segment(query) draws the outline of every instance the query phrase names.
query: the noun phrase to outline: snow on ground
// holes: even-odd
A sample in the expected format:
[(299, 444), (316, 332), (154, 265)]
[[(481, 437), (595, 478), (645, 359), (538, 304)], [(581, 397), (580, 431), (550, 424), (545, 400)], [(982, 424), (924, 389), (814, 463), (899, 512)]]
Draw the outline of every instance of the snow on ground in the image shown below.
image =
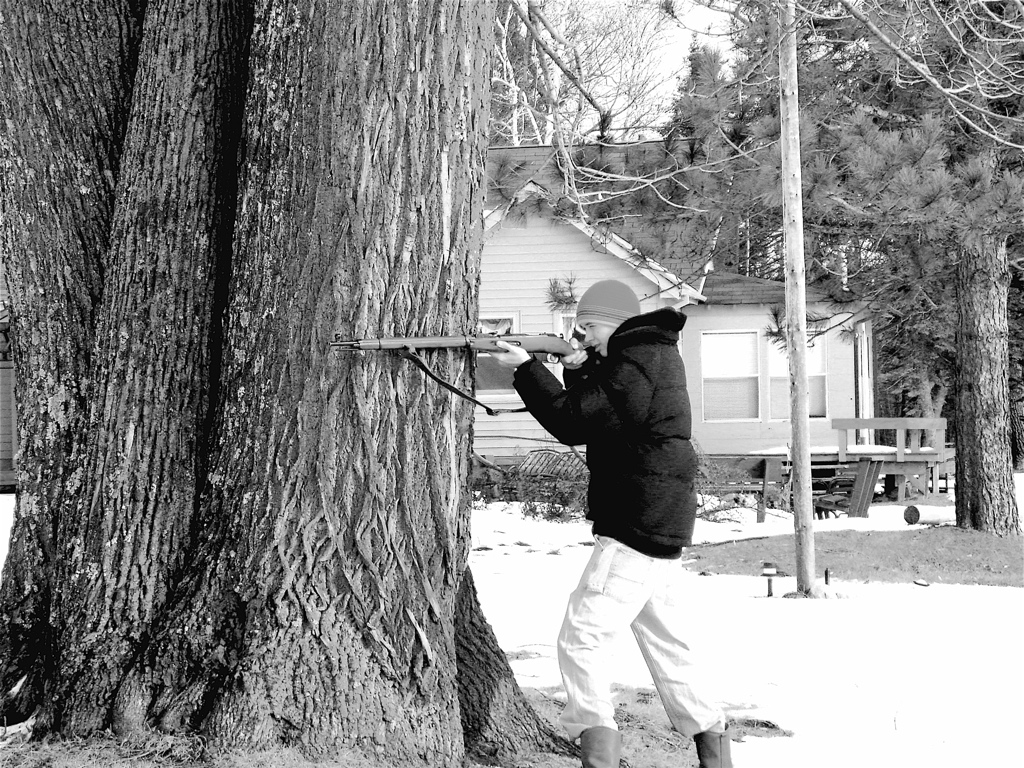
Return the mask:
[[(680, 567), (678, 591), (681, 609), (691, 621), (686, 639), (700, 661), (694, 674), (722, 699), (732, 716), (767, 719), (794, 733), (792, 738), (749, 738), (733, 747), (737, 768), (1019, 768), (1024, 765), (1024, 618), (1024, 589), (959, 585), (859, 584), (832, 582), (848, 599), (808, 600), (767, 599), (764, 578), (753, 576), (699, 576)], [(585, 522), (553, 523), (522, 517), (517, 505), (491, 504), (474, 511), (472, 566), (482, 605), (521, 685), (562, 696), (554, 645), (568, 593), (573, 589), (591, 551), (589, 526)], [(757, 536), (792, 534), (792, 520), (778, 514), (757, 525), (752, 511), (735, 522), (698, 522), (694, 541), (711, 542)], [(815, 521), (815, 531), (855, 528), (873, 530), (907, 529), (901, 505), (873, 505), (868, 518)], [(628, 632), (610, 655), (618, 684), (653, 689), (649, 675)], [(0, 563), (6, 553), (14, 496), (0, 496)], [(778, 578), (774, 586), (776, 596), (795, 589), (795, 578)], [(1017, 474), (1018, 505), (1024, 510), (1024, 474)], [(949, 514), (950, 508), (921, 508), (922, 515)]]
[[(733, 747), (737, 768), (938, 768), (970, 765), (979, 768), (1020, 768), (1024, 762), (1024, 653), (1024, 589), (986, 586), (832, 583), (847, 600), (807, 600), (767, 599), (764, 579), (757, 576), (700, 576), (680, 568), (680, 609), (692, 620), (686, 639), (701, 661), (694, 672), (721, 698), (732, 716), (767, 719), (794, 733), (793, 738), (749, 739)], [(565, 602), (591, 553), (589, 527), (585, 522), (550, 523), (522, 517), (517, 505), (490, 504), (474, 511), (472, 566), (482, 606), (522, 686), (548, 690), (550, 695), (562, 696), (554, 645)], [(697, 522), (696, 543), (769, 535), (793, 535), (791, 518), (775, 515), (762, 525), (752, 521), (752, 510), (745, 521), (722, 523)], [(847, 529), (906, 530), (902, 505), (872, 505), (869, 518), (815, 521), (815, 531)], [(630, 632), (609, 655), (618, 684), (654, 689)], [(775, 596), (795, 589), (795, 578), (779, 578), (775, 584)], [(1017, 474), (1018, 504), (1024, 510), (1024, 474)], [(922, 515), (948, 513), (952, 508), (921, 508)]]

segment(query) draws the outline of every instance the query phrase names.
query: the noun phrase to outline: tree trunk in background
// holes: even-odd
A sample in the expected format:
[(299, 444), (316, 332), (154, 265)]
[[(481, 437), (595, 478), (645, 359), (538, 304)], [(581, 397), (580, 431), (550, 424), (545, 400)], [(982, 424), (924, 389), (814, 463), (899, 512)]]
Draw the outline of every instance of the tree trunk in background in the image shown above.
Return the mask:
[(977, 247), (962, 250), (957, 270), (959, 319), (957, 332), (958, 364), (956, 436), (956, 517), (958, 526), (1000, 534), (1021, 533), (1010, 462), (1007, 315), (1007, 293), (1009, 281), (1006, 242), (986, 237)]
[(1012, 462), (1015, 471), (1024, 471), (1024, 267), (1017, 267), (1011, 274), (1011, 284), (1008, 298), (1009, 338), (1011, 344), (1010, 363), (1010, 425)]
[(0, 690), (6, 692), (27, 675), (16, 700), (5, 705), (9, 723), (21, 720), (52, 695), (56, 645), (50, 633), (51, 598), (58, 546), (54, 532), (72, 517), (85, 485), (75, 463), (87, 431), (93, 335), (102, 292), (124, 133), (141, 25), (131, 2), (0, 0), (0, 250), (11, 290), (11, 336), (16, 369), (15, 394), (19, 407), (19, 489), (10, 546), (0, 589), (0, 657)]
[(1024, 471), (1024, 360), (1018, 364), (1018, 371), (1013, 386), (1010, 390), (1010, 420), (1011, 454), (1012, 466), (1015, 471)]
[[(498, 723), (510, 712), (508, 737), (491, 727), (485, 738), (504, 754), (550, 742), (528, 710), (474, 600), (457, 609), (469, 543), (468, 457), (472, 412), (394, 355), (331, 352), (331, 337), (469, 333), (475, 327), (492, 5), (469, 0), (425, 4), (397, 2), (260, 3), (251, 18), (240, 0), (168, 0), (146, 3), (144, 22), (123, 9), (106, 21), (86, 8), (5, 3), (0, 18), (3, 102), (0, 129), (0, 237), (14, 300), (14, 344), (22, 419), (21, 495), (0, 605), (6, 687), (33, 671), (20, 700), (2, 705), (9, 722), (43, 704), (36, 733), (196, 728), (220, 744), (245, 748), (295, 744), (322, 755), (350, 748), (398, 764), (458, 765), (465, 752), (457, 682), (487, 673), (494, 699), (473, 698)], [(463, 351), (437, 351), (432, 361), (440, 375), (469, 388), (473, 367)], [(480, 641), (458, 656), (456, 623)]]

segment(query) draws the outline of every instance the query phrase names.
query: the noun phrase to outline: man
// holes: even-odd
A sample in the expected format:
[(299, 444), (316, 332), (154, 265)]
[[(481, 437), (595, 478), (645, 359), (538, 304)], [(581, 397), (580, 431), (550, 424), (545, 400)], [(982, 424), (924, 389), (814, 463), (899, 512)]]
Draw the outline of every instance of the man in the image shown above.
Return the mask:
[(586, 444), (589, 471), (588, 518), (593, 521), (594, 551), (575, 591), (571, 594), (558, 640), (558, 658), (568, 702), (559, 720), (572, 739), (580, 738), (583, 768), (618, 768), (621, 744), (611, 699), (611, 641), (628, 627), (633, 631), (674, 729), (695, 740), (701, 768), (731, 768), (730, 739), (723, 710), (688, 682), (689, 650), (679, 637), (678, 626), (687, 617), (667, 604), (682, 549), (691, 543), (696, 511), (694, 480), (698, 461), (690, 441), (691, 419), (684, 369), (677, 345), (686, 317), (669, 307), (641, 315), (638, 298), (626, 284), (608, 279), (589, 287), (578, 303), (577, 324), (585, 334), (584, 348), (562, 358), (565, 386), (541, 363), (519, 348), (500, 343), (505, 352), (493, 355), (501, 364), (515, 368), (514, 384), (529, 411), (557, 440), (568, 445)]

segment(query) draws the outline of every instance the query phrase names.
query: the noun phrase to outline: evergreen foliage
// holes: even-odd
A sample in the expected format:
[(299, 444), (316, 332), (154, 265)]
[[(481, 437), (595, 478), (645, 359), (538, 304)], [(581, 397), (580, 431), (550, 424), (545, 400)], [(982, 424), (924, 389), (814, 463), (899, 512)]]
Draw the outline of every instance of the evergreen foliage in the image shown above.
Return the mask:
[[(808, 279), (852, 292), (870, 302), (875, 311), (883, 408), (902, 415), (940, 415), (952, 385), (956, 317), (955, 266), (965, 253), (993, 240), (1018, 244), (1024, 227), (1022, 156), (964, 125), (942, 97), (923, 82), (905, 82), (890, 53), (879, 46), (867, 29), (835, 2), (812, 2), (799, 35), (801, 127)], [(739, 0), (731, 37), (736, 53), (731, 67), (717, 51), (696, 45), (690, 52), (689, 78), (681, 84), (666, 138), (687, 137), (692, 162), (718, 162), (719, 194), (709, 194), (709, 185), (691, 187), (691, 205), (715, 211), (722, 225), (715, 253), (717, 267), (760, 276), (778, 274), (781, 203), (778, 150), (777, 73), (773, 7), (755, 0)], [(948, 44), (936, 51), (948, 72), (958, 59)]]

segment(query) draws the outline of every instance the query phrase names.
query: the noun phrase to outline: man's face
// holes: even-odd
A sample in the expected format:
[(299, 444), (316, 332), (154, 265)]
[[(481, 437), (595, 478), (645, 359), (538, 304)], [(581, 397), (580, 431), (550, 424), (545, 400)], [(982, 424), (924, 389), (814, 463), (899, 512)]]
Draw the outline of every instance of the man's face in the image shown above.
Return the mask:
[(584, 346), (595, 351), (602, 356), (607, 356), (607, 344), (609, 338), (617, 328), (618, 324), (600, 321), (587, 321), (578, 325), (579, 329), (584, 333)]

